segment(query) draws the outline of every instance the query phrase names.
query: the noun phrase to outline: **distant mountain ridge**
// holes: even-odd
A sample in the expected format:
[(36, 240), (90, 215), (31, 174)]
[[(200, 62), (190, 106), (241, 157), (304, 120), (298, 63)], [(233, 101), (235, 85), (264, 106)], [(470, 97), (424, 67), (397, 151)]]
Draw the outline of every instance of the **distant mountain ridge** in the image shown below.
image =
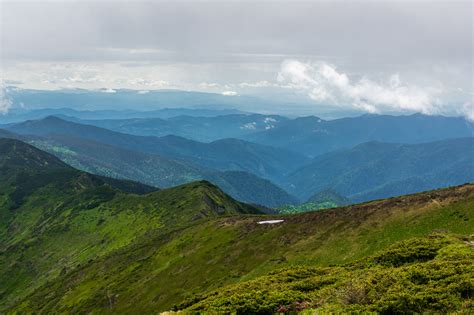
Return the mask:
[(77, 89), (44, 90), (24, 89), (6, 87), (6, 93), (11, 101), (13, 108), (20, 108), (25, 107), (30, 109), (53, 108), (64, 108), (65, 106), (76, 109), (85, 110), (125, 110), (132, 109), (142, 111), (151, 111), (164, 108), (191, 108), (217, 110), (224, 109), (238, 109), (242, 111), (253, 111), (256, 107), (260, 110), (271, 110), (277, 102), (283, 106), (285, 102), (277, 100), (269, 100), (254, 96), (244, 95), (232, 96), (228, 96), (217, 93), (210, 93), (194, 91), (188, 91), (167, 89), (142, 91), (127, 89), (117, 89), (113, 90), (101, 89), (95, 90)]
[(314, 157), (326, 153), (343, 149), (347, 149), (359, 144), (370, 141), (374, 141), (411, 144), (435, 141), (451, 138), (470, 137), (474, 136), (474, 123), (460, 117), (429, 116), (420, 114), (414, 114), (407, 116), (372, 115), (365, 115), (357, 117), (336, 119), (327, 121), (314, 116), (302, 117), (291, 120), (284, 121), (275, 128), (246, 136), (245, 140), (267, 145), (280, 147)]
[(210, 109), (188, 108), (166, 108), (155, 110), (146, 111), (124, 110), (77, 110), (70, 108), (46, 108), (29, 110), (20, 108), (13, 108), (0, 117), (0, 124), (18, 123), (27, 120), (36, 120), (45, 118), (49, 116), (57, 116), (65, 119), (78, 120), (92, 120), (109, 119), (113, 120), (146, 119), (167, 119), (179, 116), (204, 117), (212, 117), (225, 115), (244, 114), (247, 113), (234, 109)]
[(173, 135), (203, 142), (210, 142), (226, 138), (236, 138), (270, 146), (282, 148), (312, 157), (336, 150), (347, 149), (364, 142), (373, 141), (400, 143), (418, 143), (436, 141), (450, 138), (469, 137), (474, 135), (474, 124), (462, 117), (431, 116), (420, 114), (402, 116), (380, 115), (367, 115), (329, 120), (313, 116), (301, 117), (291, 119), (280, 115), (266, 115), (222, 109), (202, 109), (170, 108), (145, 112), (127, 111), (77, 111), (69, 109), (48, 109), (31, 111), (31, 117), (25, 116), (23, 120), (43, 118), (49, 114), (78, 123), (92, 125), (123, 133), (145, 136), (159, 136)]
[(60, 158), (64, 162), (76, 168), (91, 173), (110, 177), (133, 180), (157, 187), (166, 188), (183, 184), (193, 181), (205, 179), (211, 181), (236, 199), (241, 201), (270, 207), (274, 207), (286, 204), (297, 204), (298, 200), (273, 183), (246, 172), (218, 171), (208, 168), (200, 167), (191, 163), (170, 159), (159, 155), (129, 150), (90, 140), (60, 135), (51, 135), (47, 137), (33, 137), (17, 135), (0, 129), (0, 137), (18, 139), (25, 141)]
[[(103, 143), (122, 150), (155, 155), (175, 162), (170, 164), (162, 163), (177, 171), (167, 171), (172, 177), (166, 177), (166, 171), (160, 175), (148, 167), (132, 167), (134, 174), (128, 174), (117, 167), (106, 167), (105, 171), (114, 169), (121, 175), (104, 173), (100, 168), (92, 171), (101, 174), (138, 180), (155, 185), (163, 178), (167, 182), (164, 187), (202, 178), (217, 182), (224, 190), (240, 200), (272, 206), (299, 203), (326, 189), (332, 189), (343, 197), (356, 201), (362, 201), (393, 196), (447, 186), (472, 181), (472, 145), (469, 140), (449, 139), (453, 134), (471, 134), (472, 124), (460, 118), (436, 117), (417, 115), (396, 117), (367, 115), (362, 117), (328, 121), (312, 117), (288, 120), (267, 132), (280, 134), (284, 125), (292, 126), (292, 133), (283, 137), (282, 144), (290, 136), (290, 143), (299, 143), (291, 134), (306, 134), (308, 125), (319, 124), (333, 128), (338, 136), (324, 132), (320, 133), (321, 138), (313, 139), (309, 148), (316, 147), (322, 151), (328, 149), (328, 145), (337, 144), (336, 148), (366, 138), (409, 139), (410, 145), (373, 141), (357, 145), (348, 149), (340, 149), (316, 157), (309, 165), (309, 159), (290, 151), (237, 139), (225, 139), (203, 143), (172, 135), (157, 138), (125, 134), (89, 125), (80, 124), (54, 117), (12, 125), (7, 129), (16, 132), (48, 137), (55, 140), (73, 138), (94, 143)], [(237, 176), (242, 181), (233, 183), (222, 173), (227, 171), (246, 172), (271, 181), (285, 190), (251, 176)], [(257, 182), (262, 188), (256, 195), (260, 198), (249, 198), (252, 194), (246, 185), (254, 188)], [(424, 138), (449, 138), (437, 144), (433, 142), (419, 143)], [(268, 201), (261, 198), (270, 192), (274, 193)], [(244, 195), (236, 190), (237, 185), (248, 192)], [(401, 125), (408, 121), (407, 129), (400, 133)], [(346, 134), (348, 138), (344, 141), (338, 141), (339, 137)], [(385, 127), (386, 120), (394, 129)], [(100, 162), (85, 164), (99, 166)], [(446, 132), (441, 126), (452, 128)], [(159, 180), (152, 180), (149, 176), (156, 176)], [(74, 166), (84, 169), (88, 169), (78, 164)], [(451, 158), (449, 152), (457, 152)], [(293, 125), (295, 121), (300, 121), (299, 125)], [(428, 170), (424, 165), (431, 165)], [(462, 141), (469, 142), (462, 145)]]
[(111, 119), (99, 120), (100, 119), (86, 120), (78, 120), (65, 117), (65, 119), (84, 124), (88, 124), (124, 133), (145, 136), (160, 136), (172, 135), (184, 137), (188, 139), (204, 142), (214, 141), (226, 138), (238, 138), (243, 139), (248, 135), (261, 131), (269, 130), (277, 127), (283, 122), (289, 119), (278, 115), (266, 115), (250, 113), (244, 114), (233, 114), (217, 115), (209, 117), (204, 117), (185, 115), (180, 115), (166, 119), (158, 118)]
[(288, 190), (294, 193), (301, 199), (305, 200), (315, 193), (328, 189), (332, 189), (343, 196), (357, 202), (399, 195), (441, 187), (445, 187), (474, 181), (474, 137), (453, 139), (417, 144), (401, 144), (385, 143), (373, 141), (358, 145), (351, 149), (338, 151), (322, 155), (314, 159), (313, 162), (290, 174), (287, 179), (289, 183)]
[(20, 134), (41, 136), (56, 135), (64, 135), (91, 140), (130, 150), (160, 155), (174, 159), (186, 160), (198, 165), (224, 171), (232, 170), (245, 171), (270, 180), (277, 182), (287, 173), (310, 161), (306, 158), (294, 152), (235, 139), (224, 139), (208, 143), (202, 143), (175, 136), (167, 136), (159, 138), (129, 135), (93, 126), (75, 123), (51, 116), (41, 120), (33, 121), (28, 121), (10, 126), (6, 129)]

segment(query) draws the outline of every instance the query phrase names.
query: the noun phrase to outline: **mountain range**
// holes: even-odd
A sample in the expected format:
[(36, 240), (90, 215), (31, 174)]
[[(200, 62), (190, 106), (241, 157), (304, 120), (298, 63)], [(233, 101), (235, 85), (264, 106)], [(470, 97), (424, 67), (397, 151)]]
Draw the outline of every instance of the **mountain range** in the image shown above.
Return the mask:
[(155, 313), (174, 309), (195, 312), (276, 313), (286, 309), (337, 312), (364, 312), (409, 313), (421, 310), (442, 313), (469, 310), (473, 272), (472, 244), (474, 189), (472, 184), (338, 208), (287, 216), (262, 214), (260, 209), (235, 201), (210, 182), (200, 181), (162, 190), (129, 181), (112, 180), (73, 169), (55, 157), (21, 141), (13, 139), (0, 139), (0, 205), (2, 219), (0, 225), (0, 312), (12, 313)]
[(45, 118), (49, 116), (57, 116), (65, 119), (78, 120), (123, 120), (143, 118), (148, 119), (158, 118), (163, 119), (167, 119), (179, 116), (210, 117), (239, 114), (244, 114), (246, 113), (235, 109), (210, 109), (188, 108), (167, 108), (145, 111), (139, 111), (127, 109), (121, 110), (79, 110), (65, 107), (63, 108), (44, 108), (36, 109), (14, 108), (3, 114), (0, 118), (0, 124), (7, 124), (16, 123), (28, 120), (36, 120)]
[(238, 171), (218, 171), (198, 166), (185, 161), (179, 161), (157, 155), (125, 149), (90, 140), (60, 135), (51, 135), (47, 137), (19, 135), (0, 129), (0, 138), (20, 139), (29, 143), (56, 156), (66, 163), (81, 170), (104, 176), (138, 181), (155, 187), (166, 188), (198, 180), (206, 179), (220, 186), (223, 190), (237, 199), (249, 203), (262, 205), (268, 207), (274, 207), (284, 204), (296, 204), (298, 200), (279, 187), (269, 181), (246, 172)]
[(254, 110), (265, 111), (272, 110), (279, 104), (282, 109), (289, 108), (291, 113), (291, 105), (305, 104), (305, 101), (299, 102), (292, 101), (289, 105), (286, 100), (278, 98), (271, 99), (248, 95), (227, 96), (220, 93), (212, 93), (167, 89), (138, 91), (129, 89), (102, 89), (92, 90), (79, 88), (75, 89), (45, 90), (25, 89), (6, 86), (5, 94), (11, 102), (13, 108), (26, 108), (30, 110), (49, 108), (53, 109), (72, 108), (82, 111), (93, 110), (120, 111), (133, 109), (133, 111), (152, 111), (165, 108), (180, 108), (212, 110), (233, 110), (237, 108), (242, 111)]
[(413, 144), (453, 138), (470, 137), (474, 136), (474, 124), (464, 118), (458, 117), (430, 116), (419, 114), (415, 114), (407, 116), (367, 115), (330, 120), (325, 120), (314, 116), (300, 117), (291, 119), (278, 115), (266, 115), (250, 113), (223, 114), (206, 117), (186, 114), (183, 109), (181, 114), (176, 110), (176, 116), (166, 118), (162, 117), (156, 118), (152, 111), (151, 116), (125, 119), (99, 119), (100, 113), (93, 119), (79, 119), (73, 112), (61, 118), (82, 124), (92, 125), (124, 133), (145, 136), (159, 136), (174, 135), (202, 142), (210, 142), (227, 138), (236, 138), (265, 145), (287, 149), (311, 157), (341, 149), (350, 148), (358, 144), (370, 141)]
[(18, 134), (40, 136), (61, 135), (90, 140), (130, 150), (147, 153), (156, 154), (175, 159), (188, 161), (200, 166), (213, 168), (219, 170), (247, 171), (261, 177), (276, 181), (310, 160), (298, 153), (236, 139), (223, 139), (208, 143), (204, 143), (170, 135), (162, 137), (142, 136), (137, 136), (115, 132), (107, 129), (66, 121), (56, 117), (48, 117), (40, 120), (28, 121), (10, 126), (7, 129)]
[(159, 118), (114, 119), (98, 120), (99, 119), (87, 120), (81, 120), (70, 117), (64, 117), (65, 119), (84, 124), (88, 124), (124, 133), (145, 136), (159, 136), (174, 135), (202, 142), (209, 142), (227, 138), (234, 138), (245, 139), (245, 137), (255, 133), (275, 128), (283, 122), (289, 119), (278, 115), (265, 115), (250, 113), (241, 114), (219, 115), (209, 117), (202, 117), (185, 115), (181, 115), (165, 119)]
[(420, 114), (415, 114), (407, 116), (374, 115), (365, 115), (357, 117), (344, 118), (327, 121), (314, 116), (304, 117), (284, 121), (275, 128), (249, 135), (245, 139), (257, 143), (284, 148), (309, 156), (315, 157), (322, 154), (343, 149), (348, 149), (365, 142), (373, 141), (411, 144), (436, 141), (451, 138), (470, 137), (474, 136), (474, 124), (462, 117), (429, 116)]
[[(206, 143), (175, 136), (158, 137), (129, 135), (94, 126), (51, 117), (9, 125), (8, 130), (29, 137), (29, 142), (56, 155), (73, 166), (96, 174), (139, 181), (151, 185), (164, 188), (200, 179), (208, 179), (239, 200), (269, 207), (292, 205), (307, 201), (313, 195), (329, 189), (346, 199), (357, 202), (399, 195), (474, 181), (473, 166), (473, 138), (449, 138), (458, 135), (469, 134), (471, 125), (463, 119), (455, 118), (430, 117), (416, 115), (403, 117), (381, 116), (368, 116), (346, 119), (351, 124), (357, 126), (365, 124), (373, 127), (362, 127), (363, 135), (356, 135), (349, 141), (357, 143), (357, 139), (384, 137), (392, 140), (402, 138), (411, 144), (388, 143), (377, 141), (360, 143), (349, 149), (340, 149), (320, 155), (313, 159), (293, 151), (259, 144), (237, 139), (222, 139)], [(411, 126), (412, 135), (394, 132), (401, 128), (390, 130), (380, 125), (387, 123), (393, 127), (411, 120), (414, 125), (417, 120), (423, 121), (415, 132)], [(375, 133), (371, 136), (367, 130), (386, 130), (383, 134)], [(430, 139), (446, 138), (448, 139), (422, 143), (423, 138)], [(434, 128), (443, 125), (450, 127), (448, 132)], [(339, 133), (348, 133), (356, 127), (347, 127)], [(279, 125), (295, 121), (287, 119)], [(347, 203), (334, 202), (329, 204), (343, 205)], [(282, 127), (276, 127), (266, 132), (272, 132)], [(226, 116), (218, 116), (211, 119), (218, 119)], [(336, 138), (334, 144), (341, 144)], [(298, 130), (301, 134), (305, 129)]]
[(395, 191), (399, 195), (470, 182), (474, 182), (474, 137), (467, 138), (451, 139), (418, 144), (400, 144), (376, 142), (376, 141), (360, 144), (351, 149), (338, 151), (322, 155), (316, 158), (309, 164), (294, 172), (288, 176), (288, 191), (293, 193), (302, 200), (308, 200), (314, 193), (330, 189), (355, 202), (365, 201), (393, 196)]

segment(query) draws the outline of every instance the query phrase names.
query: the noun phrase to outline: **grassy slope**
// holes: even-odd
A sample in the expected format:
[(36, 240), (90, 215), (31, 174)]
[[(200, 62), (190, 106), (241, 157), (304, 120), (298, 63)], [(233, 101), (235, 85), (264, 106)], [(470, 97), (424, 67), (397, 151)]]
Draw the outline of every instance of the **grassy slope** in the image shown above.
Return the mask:
[(69, 167), (58, 159), (27, 144), (14, 140), (0, 139), (0, 223), (0, 309), (22, 298), (43, 284), (80, 267), (81, 265), (99, 258), (133, 242), (149, 233), (156, 231), (163, 233), (194, 221), (220, 215), (255, 212), (256, 209), (232, 200), (215, 186), (207, 182), (196, 182), (171, 189), (153, 192), (145, 195), (140, 195), (132, 192), (149, 192), (149, 187), (131, 182), (108, 179), (78, 171)]
[(129, 245), (111, 253), (86, 262), (76, 269), (48, 283), (13, 308), (22, 311), (37, 310), (44, 312), (98, 312), (147, 313), (166, 310), (192, 296), (217, 289), (224, 285), (249, 280), (279, 268), (297, 265), (320, 266), (349, 263), (371, 255), (395, 242), (416, 236), (423, 236), (435, 230), (448, 230), (453, 233), (468, 235), (474, 232), (473, 206), (474, 202), (474, 185), (467, 185), (454, 188), (383, 200), (340, 208), (284, 217), (285, 223), (273, 225), (258, 225), (259, 216), (245, 216), (217, 217), (174, 228), (165, 232), (151, 232)]
[(435, 233), (423, 238), (414, 238), (399, 242), (367, 258), (351, 264), (329, 267), (318, 267), (296, 266), (279, 270), (253, 280), (225, 287), (210, 293), (194, 297), (178, 306), (187, 313), (200, 312), (211, 313), (264, 314), (303, 311), (308, 314), (337, 314), (360, 313), (396, 314), (411, 313), (444, 313), (456, 311), (461, 314), (470, 314), (474, 305), (472, 298), (474, 291), (474, 253), (473, 246), (469, 238), (460, 238), (444, 234)]

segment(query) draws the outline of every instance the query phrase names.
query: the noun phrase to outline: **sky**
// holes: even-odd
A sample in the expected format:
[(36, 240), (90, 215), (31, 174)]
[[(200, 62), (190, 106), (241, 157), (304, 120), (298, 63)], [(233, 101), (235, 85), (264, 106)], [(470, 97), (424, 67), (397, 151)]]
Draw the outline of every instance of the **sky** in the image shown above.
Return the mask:
[[(254, 95), (270, 98), (305, 100), (308, 107), (316, 112), (321, 104), (339, 109), (353, 109), (370, 113), (399, 112), (421, 112), (427, 114), (455, 114), (474, 119), (473, 100), (473, 5), (471, 1), (262, 1), (46, 1), (0, 0), (1, 66), (2, 86), (39, 89), (83, 88), (112, 90), (122, 88), (144, 91), (160, 89), (178, 89), (220, 93), (227, 96)], [(0, 107), (6, 109), (10, 103), (3, 97)]]

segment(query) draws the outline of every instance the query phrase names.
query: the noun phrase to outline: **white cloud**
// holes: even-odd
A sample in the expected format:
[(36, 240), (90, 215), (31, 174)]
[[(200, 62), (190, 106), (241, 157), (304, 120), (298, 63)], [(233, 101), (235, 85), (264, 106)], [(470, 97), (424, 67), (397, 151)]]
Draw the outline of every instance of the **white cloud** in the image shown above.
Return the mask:
[(474, 122), (474, 104), (471, 102), (466, 102), (461, 105), (462, 106), (458, 109), (457, 113), (464, 116), (471, 121)]
[(142, 90), (137, 92), (139, 94), (147, 94), (151, 91), (147, 90)]
[(102, 89), (101, 92), (106, 93), (110, 93), (112, 94), (117, 92), (116, 90), (109, 88), (105, 89)]
[(250, 122), (252, 123), (247, 123), (240, 127), (240, 129), (242, 129), (255, 130), (256, 128), (256, 122)]
[(66, 83), (78, 84), (83, 83), (101, 83), (105, 82), (105, 80), (99, 76), (83, 74), (79, 73), (75, 73), (74, 75), (57, 80), (58, 81)]
[(238, 93), (234, 91), (230, 91), (230, 90), (228, 91), (223, 91), (221, 94), (225, 96), (236, 96), (237, 94)]
[(244, 88), (248, 87), (253, 88), (257, 88), (270, 87), (275, 85), (269, 82), (270, 81), (262, 80), (264, 81), (252, 82), (254, 83), (243, 82), (239, 84), (239, 87)]
[(427, 114), (440, 114), (445, 111), (438, 98), (442, 92), (439, 88), (414, 86), (402, 83), (398, 74), (392, 75), (386, 83), (379, 83), (364, 77), (358, 80), (351, 80), (347, 74), (338, 71), (335, 66), (323, 62), (313, 63), (305, 63), (294, 60), (287, 60), (282, 63), (278, 79), (285, 87), (304, 91), (308, 93), (309, 97), (316, 101), (342, 107), (351, 107), (371, 113), (378, 113), (386, 111), (412, 111)]
[(158, 80), (139, 78), (135, 78), (127, 80), (127, 83), (132, 86), (141, 87), (149, 87), (158, 88), (165, 87), (169, 85), (169, 82), (164, 80)]
[(8, 111), (12, 105), (12, 101), (11, 100), (7, 94), (3, 85), (3, 81), (0, 79), (1, 84), (2, 83), (0, 87), (0, 114), (4, 114), (8, 112)]
[(7, 113), (11, 106), (12, 106), (12, 102), (11, 99), (2, 92), (0, 92), (0, 113), (2, 114)]

